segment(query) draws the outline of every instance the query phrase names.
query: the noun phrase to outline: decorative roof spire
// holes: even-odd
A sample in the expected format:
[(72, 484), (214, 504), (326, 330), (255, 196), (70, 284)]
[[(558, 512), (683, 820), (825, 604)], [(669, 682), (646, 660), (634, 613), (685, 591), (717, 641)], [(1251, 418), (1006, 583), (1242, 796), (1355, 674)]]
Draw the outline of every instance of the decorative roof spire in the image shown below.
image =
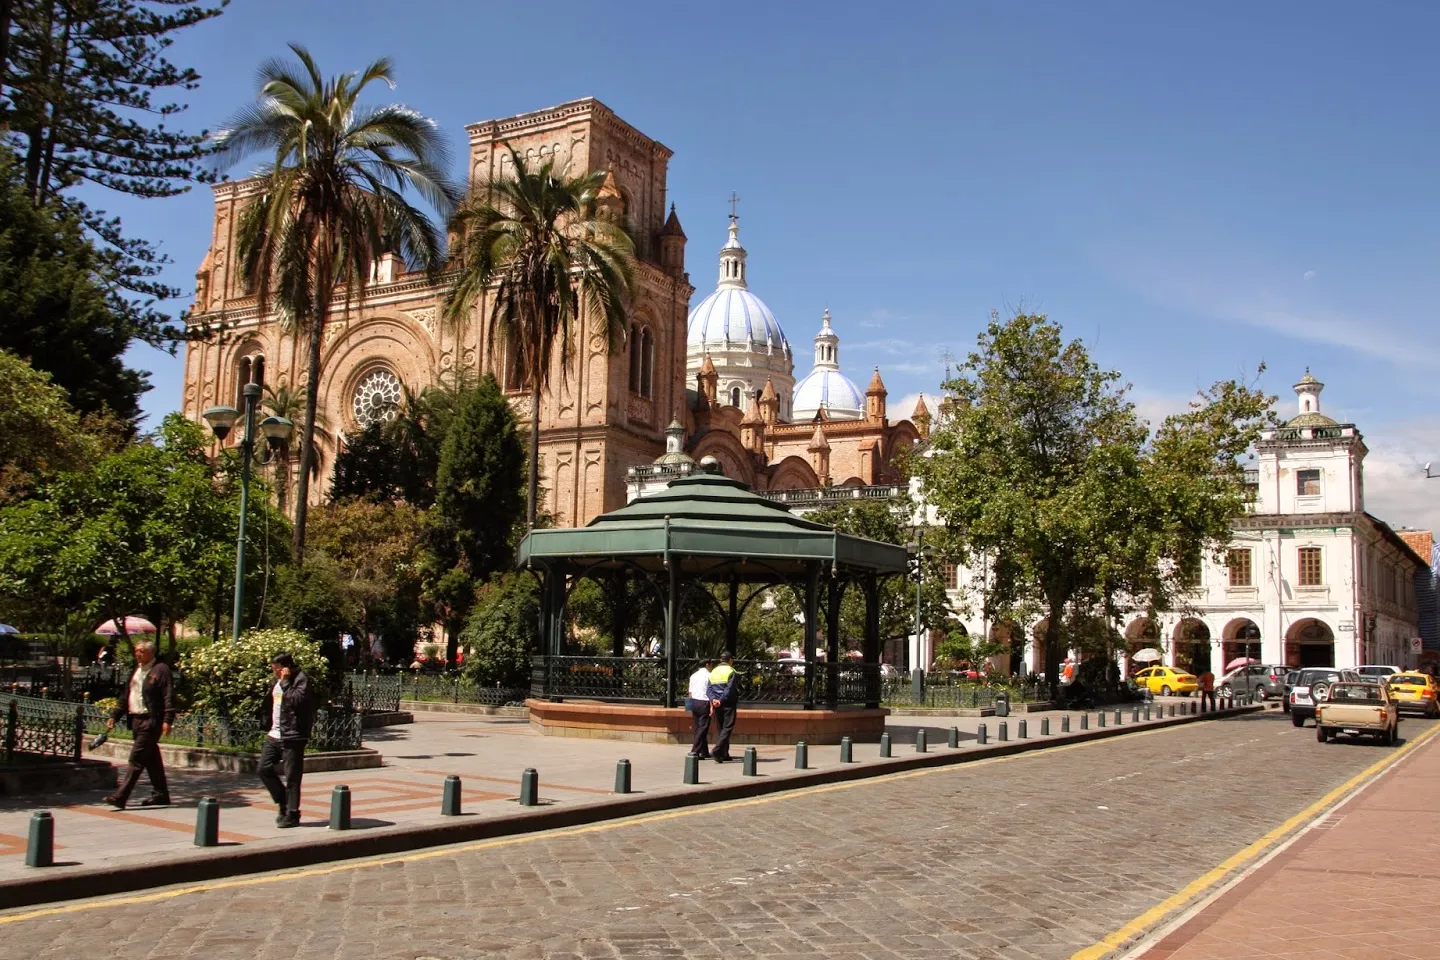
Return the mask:
[(728, 238), (719, 255), (719, 276), (718, 289), (747, 289), (746, 272), (746, 259), (747, 253), (738, 239), (738, 216), (733, 209), (739, 198), (732, 195), (732, 209), (728, 231)]
[(911, 420), (918, 423), (923, 420), (927, 422), (932, 418), (922, 392), (918, 399), (915, 407), (911, 415)]
[(829, 451), (830, 447), (824, 429), (823, 424), (817, 423), (807, 450), (810, 452)]
[(815, 339), (815, 354), (814, 367), (819, 368), (838, 370), (838, 346), (839, 336), (832, 330), (830, 312), (826, 306), (822, 315), (822, 329)]
[(659, 235), (663, 237), (673, 236), (682, 239), (686, 238), (677, 216), (675, 204), (672, 202), (669, 215)]
[(867, 396), (880, 395), (886, 395), (887, 393), (877, 365), (874, 369), (874, 374), (867, 390)]

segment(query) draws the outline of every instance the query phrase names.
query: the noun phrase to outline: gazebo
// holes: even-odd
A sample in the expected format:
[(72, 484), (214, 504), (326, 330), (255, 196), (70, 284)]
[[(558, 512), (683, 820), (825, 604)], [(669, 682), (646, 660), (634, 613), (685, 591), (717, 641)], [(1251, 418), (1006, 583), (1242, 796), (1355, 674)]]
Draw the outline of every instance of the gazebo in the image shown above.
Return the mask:
[[(684, 680), (704, 656), (737, 651), (741, 619), (749, 605), (776, 587), (793, 590), (803, 612), (803, 653), (793, 660), (737, 660), (742, 706), (736, 740), (775, 742), (808, 737), (815, 743), (845, 735), (878, 736), (886, 711), (880, 709), (879, 581), (908, 571), (905, 547), (849, 535), (792, 514), (786, 506), (755, 494), (745, 484), (714, 473), (701, 473), (672, 481), (666, 489), (596, 518), (584, 528), (533, 530), (520, 545), (518, 564), (540, 577), (542, 653), (534, 659), (531, 720), (543, 732), (595, 736), (655, 733), (658, 739), (679, 740), (685, 738)], [(613, 614), (610, 656), (578, 656), (565, 653), (566, 607), (572, 589), (588, 577), (604, 591)], [(626, 655), (627, 619), (634, 612), (626, 601), (637, 589), (660, 607), (664, 639), (658, 656)], [(866, 616), (859, 661), (841, 657), (840, 605), (847, 590), (861, 591)], [(723, 636), (696, 638), (705, 650), (680, 648), (682, 613), (689, 602), (710, 606), (716, 623), (723, 623)], [(818, 629), (824, 609), (824, 658)]]

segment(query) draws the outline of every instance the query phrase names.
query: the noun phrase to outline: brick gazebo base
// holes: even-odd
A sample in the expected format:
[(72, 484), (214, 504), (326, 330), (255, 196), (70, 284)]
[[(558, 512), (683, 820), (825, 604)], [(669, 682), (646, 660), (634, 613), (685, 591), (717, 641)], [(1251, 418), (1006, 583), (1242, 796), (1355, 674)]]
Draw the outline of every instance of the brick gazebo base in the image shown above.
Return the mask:
[[(691, 740), (691, 716), (684, 709), (644, 705), (624, 705), (594, 701), (570, 700), (563, 702), (527, 699), (531, 728), (542, 735), (655, 743), (689, 744)], [(791, 744), (802, 740), (809, 744), (838, 744), (842, 737), (849, 736), (853, 742), (879, 742), (889, 709), (780, 709), (740, 707), (733, 742), (741, 744)]]

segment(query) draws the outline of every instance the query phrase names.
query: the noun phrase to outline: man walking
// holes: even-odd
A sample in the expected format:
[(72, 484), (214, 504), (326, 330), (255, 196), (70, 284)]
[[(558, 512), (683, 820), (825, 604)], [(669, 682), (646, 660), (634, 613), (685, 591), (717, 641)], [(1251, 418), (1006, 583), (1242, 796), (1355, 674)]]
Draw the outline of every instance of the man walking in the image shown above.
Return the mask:
[(729, 749), (735, 723), (739, 692), (738, 676), (734, 670), (732, 656), (727, 653), (722, 655), (720, 664), (710, 671), (708, 693), (713, 710), (713, 721), (718, 729), (713, 755), (715, 761), (721, 763), (731, 761)]
[(270, 693), (267, 710), (271, 725), (262, 750), (259, 766), (259, 776), (280, 810), (275, 824), (283, 829), (297, 827), (300, 822), (301, 787), (305, 748), (311, 732), (315, 715), (308, 678), (287, 651), (274, 654), (271, 665), (276, 682)]
[(124, 809), (142, 771), (148, 772), (152, 794), (140, 802), (141, 807), (164, 807), (170, 804), (167, 782), (159, 745), (160, 738), (170, 732), (175, 716), (172, 700), (173, 690), (173, 675), (168, 665), (156, 660), (156, 647), (154, 641), (142, 640), (134, 645), (136, 664), (125, 693), (117, 698), (117, 704), (106, 724), (108, 730), (124, 718), (134, 737), (125, 778), (118, 792), (104, 798), (103, 802), (117, 809)]
[(708, 735), (713, 707), (709, 696), (710, 674), (714, 661), (707, 658), (689, 678), (687, 708), (692, 715), (693, 734), (690, 754), (703, 759), (709, 758)]
[(1208, 711), (1212, 712), (1216, 709), (1215, 678), (1213, 673), (1207, 669), (1200, 675), (1199, 680), (1201, 707), (1202, 712)]

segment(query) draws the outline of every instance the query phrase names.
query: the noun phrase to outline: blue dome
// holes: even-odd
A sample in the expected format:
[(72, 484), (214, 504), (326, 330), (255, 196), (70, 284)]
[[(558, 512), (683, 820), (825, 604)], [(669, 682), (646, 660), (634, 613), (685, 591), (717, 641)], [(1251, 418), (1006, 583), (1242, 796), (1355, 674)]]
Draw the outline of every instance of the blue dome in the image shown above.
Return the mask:
[(825, 409), (830, 417), (837, 419), (859, 419), (864, 413), (864, 395), (853, 382), (843, 375), (838, 369), (817, 367), (796, 385), (792, 407), (794, 420), (798, 422), (812, 419), (818, 410)]
[(789, 345), (781, 326), (766, 304), (747, 289), (736, 287), (721, 287), (701, 301), (689, 314), (687, 333), (687, 347), (750, 346), (777, 352), (788, 352)]

